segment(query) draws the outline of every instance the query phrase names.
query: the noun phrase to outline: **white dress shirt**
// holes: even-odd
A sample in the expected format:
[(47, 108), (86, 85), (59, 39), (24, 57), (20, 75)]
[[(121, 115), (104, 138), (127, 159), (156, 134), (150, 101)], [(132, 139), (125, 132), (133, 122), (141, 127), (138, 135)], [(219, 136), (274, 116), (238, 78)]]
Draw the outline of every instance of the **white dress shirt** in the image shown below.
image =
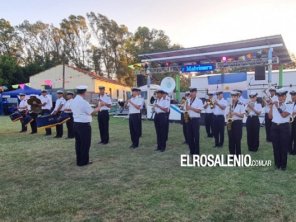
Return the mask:
[(93, 111), (93, 109), (87, 101), (83, 99), (80, 95), (76, 95), (72, 102), (71, 101), (70, 107), (72, 111), (74, 120), (74, 122), (85, 123), (89, 123), (92, 121), (92, 117), (91, 115)]
[[(128, 101), (129, 114), (131, 114), (140, 113), (141, 111), (142, 110), (138, 109), (133, 105), (129, 102)], [(138, 97), (138, 96), (134, 97), (130, 97), (132, 98), (130, 99), (133, 104), (140, 106), (142, 106), (143, 102), (142, 98)]]
[[(168, 108), (169, 110), (170, 106), (170, 102), (166, 99), (162, 98), (161, 99), (157, 99), (155, 104), (156, 104), (163, 108)], [(155, 107), (155, 112), (158, 113), (166, 113), (166, 112), (157, 107)]]
[(243, 104), (244, 105), (246, 105), (248, 101), (248, 100), (241, 96), (239, 98), (239, 102)]
[[(234, 112), (240, 114), (245, 114), (245, 107), (242, 103), (238, 101), (236, 105), (232, 104), (234, 105), (231, 105), (231, 109), (233, 113)], [(243, 120), (243, 117), (240, 117), (236, 115), (232, 115), (232, 119), (233, 121), (236, 120)]]
[(61, 107), (60, 111), (63, 111), (64, 110), (64, 106), (66, 102), (66, 100), (62, 97), (58, 99), (57, 98), (55, 105), (54, 111), (59, 111), (57, 110)]
[(143, 109), (145, 101), (144, 98), (143, 98), (139, 95), (138, 97), (141, 101), (141, 108), (139, 109)]
[[(196, 97), (193, 99), (188, 99), (187, 104), (191, 107), (193, 108), (202, 110), (203, 109), (203, 105), (202, 100)], [(190, 118), (200, 118), (200, 113), (198, 113), (194, 111), (189, 109), (188, 112)]]
[(261, 113), (263, 109), (261, 104), (256, 102), (255, 101), (254, 108), (255, 111), (252, 110), (250, 108), (249, 109), (247, 104), (245, 110), (248, 110), (249, 114), (248, 112), (248, 116), (258, 116), (255, 112), (256, 111), (259, 112), (260, 112), (259, 116), (261, 114)]
[(226, 107), (227, 107), (227, 101), (223, 98), (219, 99), (221, 100), (217, 99), (217, 103), (220, 105), (224, 106), (225, 108), (224, 110), (223, 110), (217, 105), (215, 105), (213, 111), (214, 115), (223, 115), (223, 116), (225, 115), (225, 111)]
[(23, 111), (27, 110), (28, 108), (27, 100), (25, 99), (24, 99), (20, 101), (18, 109), (20, 112)]
[[(112, 105), (112, 102), (110, 96), (106, 94), (102, 95), (104, 96), (100, 95), (98, 96), (98, 100), (100, 104), (100, 100), (109, 105)], [(101, 106), (100, 111), (107, 110), (109, 111), (110, 109), (109, 107), (105, 106)]]
[[(73, 100), (73, 98), (72, 98), (68, 100), (67, 100), (63, 108), (64, 110), (68, 109), (72, 109), (70, 108), (71, 106), (71, 104)], [(72, 113), (72, 111), (63, 111), (66, 113)]]
[[(273, 115), (272, 122), (277, 124), (288, 123), (290, 119), (290, 115), (286, 116), (288, 117), (283, 118), (278, 110), (275, 105), (273, 105), (272, 112), (272, 117)], [(292, 109), (291, 105), (290, 105), (286, 103), (281, 104), (283, 105), (279, 105), (279, 108), (282, 109), (283, 112), (289, 112), (287, 113), (292, 114)]]
[(42, 109), (45, 110), (51, 110), (52, 106), (52, 101), (48, 95), (45, 96), (41, 95), (40, 94), (39, 99), (40, 99), (42, 104), (46, 103), (46, 105), (42, 106)]

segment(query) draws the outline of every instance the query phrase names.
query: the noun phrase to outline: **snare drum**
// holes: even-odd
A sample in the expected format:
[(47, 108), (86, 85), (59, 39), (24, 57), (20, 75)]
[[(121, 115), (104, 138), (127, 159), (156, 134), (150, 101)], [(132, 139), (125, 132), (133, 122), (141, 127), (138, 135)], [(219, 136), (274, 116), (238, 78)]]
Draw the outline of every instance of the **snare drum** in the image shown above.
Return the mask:
[(10, 117), (11, 121), (15, 122), (23, 118), (22, 114), (18, 111), (15, 112), (10, 115)]

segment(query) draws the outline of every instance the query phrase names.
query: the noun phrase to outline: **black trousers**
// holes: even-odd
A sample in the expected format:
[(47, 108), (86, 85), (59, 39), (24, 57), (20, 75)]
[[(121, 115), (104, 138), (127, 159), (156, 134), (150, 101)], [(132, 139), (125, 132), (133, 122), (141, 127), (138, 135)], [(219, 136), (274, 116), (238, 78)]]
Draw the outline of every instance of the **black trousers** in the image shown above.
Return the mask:
[(30, 113), (30, 117), (31, 116), (33, 120), (30, 124), (32, 133), (37, 133), (37, 122), (36, 121), (38, 114), (34, 113)]
[(296, 155), (296, 120), (292, 122), (291, 127), (291, 134), (290, 139), (291, 137), (291, 143), (289, 149), (289, 153), (292, 155)]
[(134, 114), (130, 114), (129, 117), (129, 123), (130, 135), (133, 146), (138, 147), (139, 145), (140, 132), (141, 124), (141, 120), (139, 116), (141, 115), (140, 113), (136, 113)]
[[(21, 123), (21, 132), (26, 132), (27, 130), (27, 125), (26, 127), (22, 118), (20, 121)], [(22, 113), (22, 116), (23, 118), (27, 115), (25, 113)]]
[(188, 141), (190, 152), (191, 155), (195, 154), (199, 155), (200, 153), (200, 144), (199, 140), (200, 136), (200, 118), (190, 118), (188, 125), (187, 134), (188, 132)]
[(184, 117), (184, 113), (181, 113), (181, 122), (183, 130), (183, 134), (185, 142), (186, 143), (188, 144), (188, 132), (187, 134), (188, 123), (185, 122)]
[(271, 131), (270, 130), (271, 135), (273, 148), (275, 167), (285, 169), (287, 165), (287, 155), (290, 143), (290, 124), (288, 123), (284, 123), (279, 125), (272, 122)]
[(82, 123), (74, 122), (73, 127), (74, 125), (75, 143), (76, 157), (76, 161), (78, 166), (83, 166), (88, 164), (89, 162), (89, 152), (91, 144), (91, 128), (90, 123)]
[(241, 154), (241, 145), (242, 133), (242, 129), (243, 125), (242, 124), (242, 120), (234, 120), (232, 123), (231, 130), (228, 130), (229, 146), (229, 152), (230, 154), (239, 155)]
[[(51, 113), (50, 110), (46, 109), (42, 109), (41, 115), (47, 115)], [(52, 133), (51, 128), (45, 128), (46, 134), (47, 135), (51, 135)]]
[(109, 141), (109, 114), (108, 110), (103, 110), (98, 113), (98, 121), (100, 134), (100, 138), (102, 143), (108, 143)]
[(266, 137), (266, 141), (270, 142), (272, 141), (271, 136), (270, 129), (271, 131), (272, 120), (268, 117), (268, 113), (266, 113), (265, 116), (265, 123)]
[(213, 137), (213, 115), (214, 117), (213, 113), (205, 113), (205, 126), (208, 138), (209, 137)]
[(259, 140), (260, 128), (260, 124), (259, 117), (257, 116), (248, 116), (246, 121), (247, 137), (247, 142), (249, 151), (257, 151), (259, 147)]
[(225, 123), (225, 119), (224, 115), (214, 115), (213, 120), (214, 130), (215, 146), (223, 146), (224, 142), (224, 137)]
[(56, 137), (60, 137), (59, 138), (63, 136), (63, 124), (59, 124), (61, 125), (56, 125)]
[(167, 118), (166, 113), (158, 113), (160, 114), (155, 113), (154, 119), (154, 123), (156, 131), (157, 141), (157, 149), (160, 150), (164, 151), (166, 148), (166, 138), (167, 134), (166, 130)]
[(73, 114), (71, 113), (69, 113), (70, 117), (70, 120), (67, 121), (66, 124), (68, 132), (68, 138), (74, 138), (74, 134), (73, 123), (74, 122), (73, 118)]

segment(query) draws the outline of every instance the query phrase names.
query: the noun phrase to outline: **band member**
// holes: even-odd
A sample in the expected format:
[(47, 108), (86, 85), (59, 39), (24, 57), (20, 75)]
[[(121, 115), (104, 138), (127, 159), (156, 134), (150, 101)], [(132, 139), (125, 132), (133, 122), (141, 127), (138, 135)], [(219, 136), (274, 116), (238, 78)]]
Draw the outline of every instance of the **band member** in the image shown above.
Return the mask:
[[(18, 110), (22, 115), (24, 117), (27, 115), (28, 111), (28, 106), (26, 98), (25, 100), (26, 95), (24, 93), (20, 93), (19, 95), (20, 101), (18, 108)], [(22, 128), (21, 129), (20, 133), (25, 132), (27, 131), (27, 127), (24, 123), (23, 119), (20, 120)]]
[(100, 107), (100, 111), (98, 114), (98, 122), (99, 126), (100, 136), (101, 141), (98, 143), (104, 145), (109, 143), (109, 111), (111, 107), (112, 102), (110, 96), (106, 94), (105, 93), (105, 88), (104, 86), (100, 86), (99, 88), (98, 105)]
[(157, 98), (155, 103), (154, 106), (155, 111), (154, 122), (156, 131), (157, 139), (157, 147), (156, 151), (164, 152), (166, 148), (166, 144), (167, 134), (166, 129), (168, 119), (166, 113), (170, 112), (169, 111), (169, 105), (168, 100), (167, 100), (163, 98), (165, 93), (164, 92), (163, 90), (157, 90), (156, 93)]
[(247, 104), (247, 100), (242, 96), (243, 92), (242, 90), (237, 89), (233, 91), (239, 92), (238, 93), (238, 99), (239, 97), (238, 101), (244, 105), (246, 105)]
[(141, 108), (143, 104), (142, 98), (139, 98), (138, 91), (139, 93), (139, 89), (137, 88), (132, 88), (132, 95), (131, 99), (128, 100), (127, 105), (129, 109), (129, 125), (130, 133), (132, 144), (130, 147), (131, 148), (137, 148), (139, 145), (139, 141), (141, 130)]
[[(34, 121), (30, 122), (31, 130), (31, 134), (36, 134), (37, 132), (37, 124), (36, 120), (39, 113), (37, 113), (35, 109), (30, 105), (28, 105), (29, 114), (32, 118), (33, 120)], [(30, 99), (37, 99), (36, 95), (30, 95)], [(39, 104), (38, 107), (40, 107)]]
[[(40, 97), (39, 95), (39, 99), (40, 99), (42, 104), (41, 105), (42, 110), (41, 115), (49, 115), (51, 113), (52, 105), (52, 101), (50, 97), (48, 95), (47, 90), (42, 90)], [(51, 133), (51, 128), (47, 128), (45, 129), (46, 133), (45, 136), (47, 136), (51, 135), (52, 131)]]
[(181, 114), (181, 122), (183, 130), (184, 142), (182, 143), (187, 144), (188, 144), (188, 136), (187, 131), (189, 119), (188, 111), (186, 110), (187, 102), (190, 97), (190, 93), (188, 92), (186, 92), (185, 95), (185, 97), (183, 97), (180, 105), (180, 110), (182, 111)]
[(293, 89), (290, 93), (292, 101), (292, 105), (291, 103), (293, 121), (291, 123), (291, 145), (289, 151), (290, 154), (292, 155), (296, 155), (296, 122), (295, 118), (296, 114), (296, 91), (294, 90)]
[(270, 108), (269, 104), (272, 102), (278, 101), (278, 97), (276, 95), (276, 89), (273, 87), (272, 86), (269, 90), (270, 94), (270, 98), (269, 98), (264, 102), (266, 102), (265, 107), (265, 124), (266, 136), (266, 140), (267, 142), (271, 142), (270, 130), (272, 123), (271, 119), (269, 118), (269, 114)]
[(100, 107), (95, 108), (97, 109), (92, 109), (89, 103), (85, 99), (86, 94), (87, 86), (79, 86), (75, 89), (77, 89), (77, 94), (70, 105), (70, 109), (72, 110), (73, 114), (74, 122), (73, 127), (74, 125), (75, 142), (76, 158), (76, 162), (78, 166), (82, 166), (87, 165), (93, 163), (89, 159), (89, 151), (91, 144), (91, 126), (90, 124), (92, 120), (92, 114), (99, 111)]
[(67, 137), (67, 139), (71, 139), (74, 138), (73, 119), (73, 114), (71, 108), (70, 109), (71, 105), (72, 101), (73, 101), (74, 93), (70, 91), (68, 91), (67, 94), (67, 100), (64, 106), (64, 112), (70, 115), (70, 120), (67, 121), (66, 124), (68, 132)]
[(272, 102), (269, 104), (270, 108), (269, 114), (269, 118), (272, 119), (272, 125), (270, 130), (270, 134), (272, 141), (274, 156), (275, 167), (282, 170), (286, 170), (287, 164), (287, 154), (290, 143), (290, 123), (289, 125), (290, 116), (292, 113), (292, 107), (285, 102), (286, 98), (287, 90), (282, 88), (277, 91), (278, 101)]
[(246, 107), (245, 111), (247, 115), (246, 125), (247, 133), (247, 142), (249, 151), (253, 151), (255, 152), (258, 150), (259, 146), (260, 123), (259, 118), (260, 113), (261, 115), (262, 110), (262, 106), (261, 104), (257, 102), (257, 93), (253, 92), (252, 91), (249, 95), (250, 99), (246, 106)]
[[(63, 91), (59, 90), (58, 89), (57, 94), (58, 99), (56, 100), (55, 107), (52, 113), (50, 114), (55, 115), (60, 115), (63, 110), (64, 106), (66, 102), (66, 101), (63, 96), (64, 96), (64, 95)], [(57, 125), (56, 126), (56, 134), (55, 138), (62, 138), (63, 134), (63, 124), (59, 124)]]
[(200, 145), (199, 141), (200, 135), (200, 114), (203, 108), (203, 104), (201, 99), (197, 98), (197, 90), (196, 88), (192, 88), (191, 90), (190, 88), (190, 98), (187, 102), (186, 111), (187, 109), (190, 118), (189, 119), (187, 132), (188, 136), (188, 142), (191, 156), (192, 155), (196, 154), (199, 155), (200, 153)]
[(224, 138), (225, 118), (225, 110), (227, 106), (227, 102), (223, 97), (223, 93), (222, 91), (218, 91), (216, 92), (217, 98), (214, 102), (214, 107), (213, 111), (214, 117), (213, 119), (214, 129), (215, 146), (213, 147), (223, 147), (224, 142)]
[(169, 110), (166, 114), (167, 121), (165, 122), (167, 123), (165, 127), (166, 127), (166, 142), (168, 139), (169, 127), (169, 123), (170, 107), (170, 98), (167, 92), (165, 90), (163, 96), (163, 98), (168, 101), (167, 102), (169, 105)]
[(204, 102), (205, 116), (205, 126), (207, 134), (207, 137), (213, 137), (213, 110), (214, 106), (213, 99), (213, 94), (212, 92), (208, 92), (208, 99)]
[(231, 94), (231, 100), (232, 100), (229, 108), (229, 112), (227, 116), (228, 117), (227, 126), (229, 145), (229, 153), (235, 155), (240, 155), (241, 153), (241, 149), (242, 129), (243, 125), (242, 122), (245, 113), (245, 109), (244, 105), (240, 102), (239, 101), (239, 93), (236, 91), (232, 91)]

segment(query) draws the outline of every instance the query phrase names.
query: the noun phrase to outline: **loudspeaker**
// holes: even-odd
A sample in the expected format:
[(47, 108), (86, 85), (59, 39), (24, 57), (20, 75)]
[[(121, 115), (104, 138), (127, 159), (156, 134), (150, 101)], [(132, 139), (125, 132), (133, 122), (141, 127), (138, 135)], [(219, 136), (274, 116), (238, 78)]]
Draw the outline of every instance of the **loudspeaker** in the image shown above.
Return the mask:
[(140, 87), (146, 85), (147, 81), (147, 79), (145, 75), (140, 74), (138, 75), (137, 76), (137, 87)]
[(256, 66), (255, 69), (255, 80), (265, 80), (265, 66)]

